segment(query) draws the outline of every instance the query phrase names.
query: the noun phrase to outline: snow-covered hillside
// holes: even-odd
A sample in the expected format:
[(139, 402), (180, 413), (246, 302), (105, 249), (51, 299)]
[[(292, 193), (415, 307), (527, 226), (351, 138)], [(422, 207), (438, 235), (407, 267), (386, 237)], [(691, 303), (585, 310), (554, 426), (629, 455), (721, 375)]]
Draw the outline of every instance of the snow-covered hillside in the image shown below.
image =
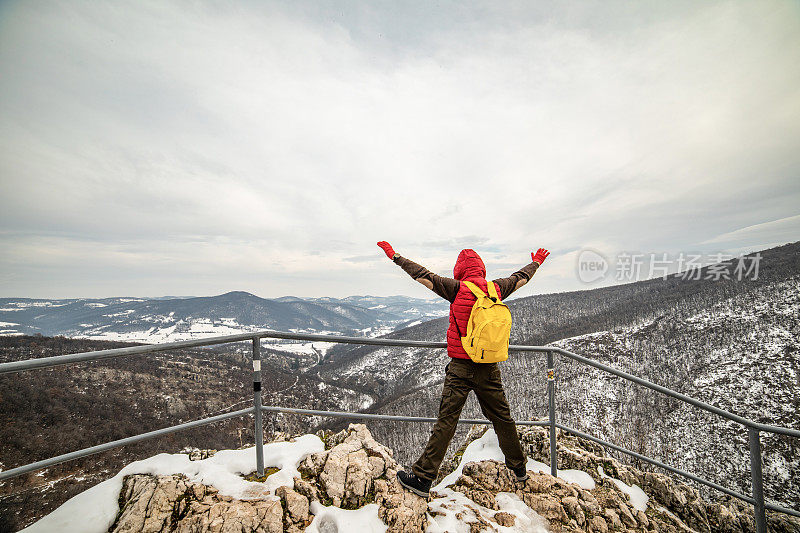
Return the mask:
[[(593, 333), (559, 341), (557, 345), (651, 380), (715, 406), (758, 422), (787, 427), (800, 428), (800, 277), (770, 285), (755, 293), (733, 297), (687, 317), (669, 316), (624, 328)], [(565, 422), (590, 430), (593, 434), (617, 442), (633, 443), (637, 451), (744, 492), (750, 492), (747, 429), (738, 424), (632, 385), (585, 366), (559, 361), (559, 413)], [(800, 444), (799, 440), (763, 433), (762, 438), (764, 457), (765, 491), (773, 500), (792, 506), (800, 497)], [(575, 402), (577, 392), (581, 401)]]

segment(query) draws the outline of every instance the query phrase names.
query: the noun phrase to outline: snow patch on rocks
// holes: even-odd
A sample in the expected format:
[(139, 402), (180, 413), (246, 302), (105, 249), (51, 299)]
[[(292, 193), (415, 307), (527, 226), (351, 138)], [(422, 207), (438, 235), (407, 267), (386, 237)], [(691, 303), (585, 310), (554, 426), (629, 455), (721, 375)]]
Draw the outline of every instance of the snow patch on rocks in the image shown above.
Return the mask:
[(50, 514), (23, 530), (28, 533), (57, 531), (83, 533), (106, 532), (113, 523), (119, 511), (118, 501), (125, 477), (138, 474), (153, 476), (165, 476), (182, 475), (192, 484), (212, 487), (222, 496), (243, 500), (263, 498), (274, 495), (276, 488), (285, 485), (293, 485), (293, 478), (300, 475), (295, 466), (306, 456), (324, 449), (322, 441), (316, 435), (305, 435), (292, 442), (275, 442), (264, 445), (265, 466), (271, 466), (280, 469), (263, 483), (247, 481), (240, 476), (252, 472), (255, 465), (255, 447), (238, 450), (223, 450), (204, 460), (192, 461), (188, 454), (160, 454), (147, 459), (129, 464), (115, 476), (73, 497)]
[[(473, 431), (454, 470), (435, 486), (428, 501), (403, 489), (395, 478), (399, 467), (388, 448), (376, 442), (364, 424), (352, 424), (344, 431), (323, 437), (308, 435), (265, 445), (265, 463), (275, 469), (263, 482), (251, 482), (241, 478), (255, 467), (253, 448), (223, 451), (209, 457), (189, 451), (202, 459), (191, 461), (188, 454), (163, 454), (129, 465), (116, 476), (75, 497), (25, 531), (107, 531), (121, 533), (144, 531), (245, 531), (333, 533), (355, 531), (373, 533), (416, 532), (438, 533), (515, 532), (639, 532), (658, 531), (751, 532), (752, 512), (746, 504), (705, 502), (695, 490), (665, 475), (637, 471), (605, 455), (595, 444), (558, 432), (560, 477), (550, 476), (543, 461), (549, 452), (549, 435), (546, 429), (535, 427), (520, 431), (520, 440), (529, 458), (529, 478), (521, 483), (505, 465), (493, 431)], [(770, 532), (800, 532), (800, 521), (782, 515), (768, 514)]]

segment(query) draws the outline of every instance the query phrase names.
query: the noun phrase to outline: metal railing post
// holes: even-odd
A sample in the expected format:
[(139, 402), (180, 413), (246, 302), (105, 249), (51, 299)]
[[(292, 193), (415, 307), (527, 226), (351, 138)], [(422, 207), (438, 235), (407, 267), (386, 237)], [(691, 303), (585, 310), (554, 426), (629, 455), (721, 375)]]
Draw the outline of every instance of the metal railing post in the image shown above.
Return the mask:
[(551, 475), (557, 477), (558, 458), (557, 454), (556, 433), (555, 408), (555, 381), (554, 360), (552, 351), (547, 351), (547, 380), (549, 407), (550, 445), (550, 455)]
[(756, 530), (757, 533), (767, 533), (763, 487), (762, 464), (759, 430), (753, 427), (748, 426), (748, 431), (751, 467), (752, 489), (752, 494), (754, 502), (754, 511)]
[(264, 473), (263, 440), (261, 392), (261, 372), (260, 341), (259, 337), (252, 340), (253, 360), (253, 391), (254, 403), (255, 433), (255, 442), (257, 470), (258, 477), (263, 477)]

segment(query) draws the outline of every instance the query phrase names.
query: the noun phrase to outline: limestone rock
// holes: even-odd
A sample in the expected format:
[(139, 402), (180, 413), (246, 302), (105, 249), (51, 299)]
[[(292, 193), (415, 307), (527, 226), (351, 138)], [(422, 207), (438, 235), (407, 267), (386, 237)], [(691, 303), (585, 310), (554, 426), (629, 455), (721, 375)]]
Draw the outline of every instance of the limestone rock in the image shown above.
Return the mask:
[(189, 460), (194, 461), (202, 460), (212, 456), (217, 452), (217, 450), (209, 449), (200, 449), (193, 447), (186, 447), (180, 451), (180, 453), (189, 455)]
[(295, 478), (294, 483), (294, 490), (303, 495), (311, 501), (320, 501), (319, 492), (315, 485), (308, 481), (299, 478)]
[(311, 522), (309, 509), (310, 509), (309, 499), (305, 496), (288, 487), (283, 486), (276, 489), (276, 494), (280, 499), (283, 509), (283, 518), (287, 531), (303, 531)]
[(597, 515), (591, 518), (589, 525), (589, 533), (608, 533), (608, 526), (605, 520), (601, 516)]
[(624, 529), (621, 521), (618, 515), (614, 510), (607, 508), (604, 512), (604, 517), (606, 521), (610, 526), (614, 530), (622, 530)]
[(328, 442), (339, 442), (330, 449), (307, 457), (297, 468), (305, 478), (318, 479), (319, 496), (321, 500), (328, 499), (334, 506), (354, 509), (374, 501), (374, 480), (379, 479), (387, 479), (387, 468), (397, 466), (389, 449), (375, 441), (364, 424), (351, 424), (347, 430), (331, 437)]
[(498, 524), (506, 527), (510, 527), (514, 525), (516, 520), (514, 515), (502, 511), (496, 513), (493, 518)]
[(391, 470), (391, 481), (378, 480), (376, 490), (376, 501), (379, 505), (378, 517), (388, 525), (388, 532), (400, 532), (423, 531), (427, 526), (427, 516), (428, 506), (426, 500), (402, 488), (396, 478), (396, 470)]
[(236, 531), (262, 531), (272, 533), (283, 532), (283, 511), (279, 499), (241, 501), (219, 496), (214, 488), (199, 484), (192, 484), (182, 475), (158, 476), (139, 474), (125, 477), (120, 497), (122, 504), (120, 513), (109, 531), (113, 533), (121, 533), (174, 531), (180, 533), (200, 531), (215, 533), (224, 533)]
[[(603, 516), (601, 509), (611, 509), (620, 521), (623, 529), (667, 531), (730, 532), (750, 532), (754, 530), (752, 506), (738, 500), (730, 499), (715, 503), (705, 502), (697, 490), (665, 474), (640, 472), (606, 455), (602, 447), (594, 443), (567, 434), (557, 430), (557, 447), (559, 454), (559, 468), (581, 470), (591, 475), (598, 487), (594, 492), (597, 502), (591, 502), (585, 498), (578, 500), (587, 517)], [(520, 431), (520, 439), (527, 454), (538, 461), (549, 463), (550, 444), (548, 427), (530, 427)], [(629, 497), (608, 479), (601, 476), (598, 470), (599, 465), (607, 476), (619, 479), (629, 485), (636, 484), (649, 496), (648, 512), (635, 511), (631, 505)], [(776, 513), (767, 513), (769, 531), (800, 532), (800, 520)], [(599, 521), (587, 520), (590, 529), (603, 530)], [(669, 512), (659, 511), (662, 507)]]
[[(558, 443), (562, 468), (578, 468), (592, 475), (596, 483), (595, 489), (588, 490), (543, 473), (529, 472), (529, 479), (521, 484), (502, 462), (487, 460), (465, 464), (461, 475), (449, 488), (460, 493), (472, 502), (463, 503), (462, 497), (429, 509), (427, 501), (402, 488), (396, 478), (398, 467), (390, 450), (376, 441), (363, 424), (352, 424), (347, 429), (332, 435), (325, 435), (326, 450), (306, 457), (298, 467), (301, 476), (294, 479), (293, 487), (279, 487), (274, 496), (263, 494), (244, 501), (220, 495), (215, 488), (190, 482), (182, 475), (161, 476), (132, 475), (125, 478), (120, 496), (120, 510), (110, 532), (199, 531), (222, 532), (233, 531), (298, 532), (306, 530), (314, 518), (310, 511), (312, 501), (354, 510), (370, 503), (378, 504), (378, 517), (387, 525), (390, 532), (423, 532), (428, 524), (428, 513), (454, 512), (473, 532), (498, 530), (516, 523), (515, 515), (499, 508), (497, 496), (500, 492), (513, 494), (547, 521), (548, 530), (556, 532), (607, 533), (617, 531), (642, 533), (649, 532), (751, 533), (754, 529), (751, 506), (734, 499), (725, 499), (713, 504), (704, 501), (696, 490), (665, 475), (640, 472), (604, 455), (602, 450), (592, 444), (562, 434)], [(550, 450), (544, 429), (535, 427), (521, 431), (521, 439), (529, 455), (541, 461)], [(601, 475), (598, 466), (608, 475), (641, 487), (649, 496), (646, 513), (636, 509), (627, 494), (608, 478)], [(769, 531), (781, 533), (800, 533), (800, 522), (796, 518), (769, 513)], [(183, 453), (202, 456), (201, 450), (187, 449)], [(480, 436), (478, 430), (469, 435)]]
[(306, 458), (298, 467), (304, 479), (295, 479), (295, 490), (326, 505), (331, 504), (345, 508), (354, 509), (369, 503), (377, 503), (379, 507), (378, 515), (389, 527), (389, 531), (423, 531), (427, 523), (427, 501), (403, 489), (396, 480), (398, 466), (389, 449), (376, 442), (364, 424), (351, 424), (348, 429), (326, 438), (329, 449)]

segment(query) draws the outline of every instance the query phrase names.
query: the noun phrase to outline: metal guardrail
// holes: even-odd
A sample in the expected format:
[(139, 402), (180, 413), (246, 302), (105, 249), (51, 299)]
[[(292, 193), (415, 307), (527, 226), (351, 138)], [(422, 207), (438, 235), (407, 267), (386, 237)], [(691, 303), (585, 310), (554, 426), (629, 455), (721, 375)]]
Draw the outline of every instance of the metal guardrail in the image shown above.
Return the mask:
[[(800, 517), (800, 511), (764, 502), (760, 436), (760, 431), (800, 437), (800, 431), (792, 429), (757, 423), (651, 382), (558, 347), (511, 345), (509, 351), (547, 353), (548, 421), (518, 421), (516, 425), (549, 426), (551, 474), (557, 476), (558, 458), (556, 442), (556, 428), (633, 457), (740, 499), (754, 506), (757, 533), (766, 533), (765, 509)], [(752, 496), (747, 496), (658, 461), (556, 422), (555, 387), (556, 381), (554, 359), (555, 353), (638, 384), (743, 425), (747, 428), (751, 462)], [(159, 344), (104, 350), (10, 362), (0, 364), (0, 375), (22, 371), (100, 360), (117, 357), (246, 341), (252, 341), (253, 365), (253, 407), (189, 422), (125, 438), (57, 456), (0, 472), (0, 481), (26, 473), (144, 440), (245, 415), (255, 414), (256, 468), (260, 477), (264, 472), (262, 418), (264, 412), (274, 412), (356, 419), (372, 419), (402, 422), (436, 422), (434, 418), (314, 410), (261, 405), (261, 372), (260, 339), (269, 338), (399, 347), (445, 348), (447, 343), (294, 333), (265, 330), (257, 332)], [(474, 419), (460, 419), (461, 424), (492, 424), (488, 420)]]

